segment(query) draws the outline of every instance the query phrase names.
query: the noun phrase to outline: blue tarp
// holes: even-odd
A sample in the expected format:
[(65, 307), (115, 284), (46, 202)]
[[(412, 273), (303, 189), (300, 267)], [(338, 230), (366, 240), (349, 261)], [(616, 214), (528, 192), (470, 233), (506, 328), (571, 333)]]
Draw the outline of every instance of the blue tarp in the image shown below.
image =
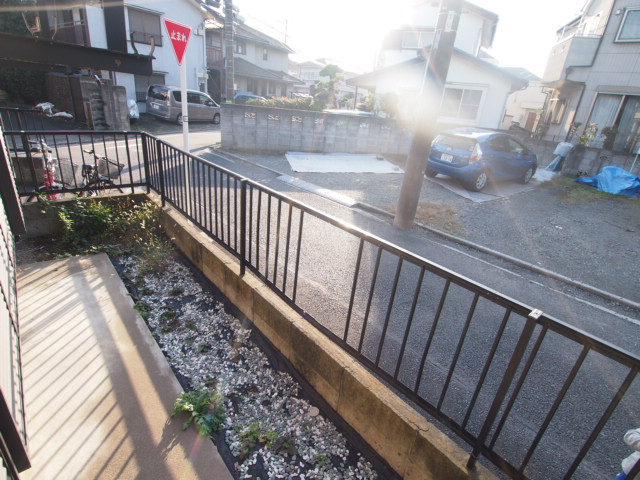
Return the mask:
[(603, 168), (599, 174), (593, 177), (585, 177), (576, 179), (575, 181), (596, 187), (598, 190), (609, 193), (631, 196), (640, 196), (640, 178), (621, 168), (613, 166), (608, 166)]

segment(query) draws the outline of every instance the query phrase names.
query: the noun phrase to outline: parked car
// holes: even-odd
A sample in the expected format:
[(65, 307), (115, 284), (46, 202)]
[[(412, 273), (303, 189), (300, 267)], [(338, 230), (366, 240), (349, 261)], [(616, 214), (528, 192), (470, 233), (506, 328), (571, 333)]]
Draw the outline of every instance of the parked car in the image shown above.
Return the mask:
[(524, 184), (529, 183), (537, 168), (537, 156), (511, 135), (500, 132), (475, 128), (461, 128), (446, 131), (437, 136), (432, 143), (425, 172), (428, 177), (434, 177), (438, 174), (448, 175), (461, 181), (469, 190), (480, 191), (484, 188), (489, 180), (517, 180)]
[[(180, 125), (182, 124), (183, 120), (182, 114), (181, 91), (180, 87), (159, 85), (152, 85), (147, 89), (146, 104), (146, 109), (147, 113), (169, 121), (174, 121)], [(220, 122), (220, 107), (210, 96), (205, 93), (193, 90), (187, 90), (187, 108), (189, 121), (209, 121), (219, 125)]]
[(237, 104), (246, 104), (247, 101), (255, 99), (261, 100), (265, 100), (265, 98), (261, 96), (249, 93), (238, 92), (234, 97), (234, 103)]

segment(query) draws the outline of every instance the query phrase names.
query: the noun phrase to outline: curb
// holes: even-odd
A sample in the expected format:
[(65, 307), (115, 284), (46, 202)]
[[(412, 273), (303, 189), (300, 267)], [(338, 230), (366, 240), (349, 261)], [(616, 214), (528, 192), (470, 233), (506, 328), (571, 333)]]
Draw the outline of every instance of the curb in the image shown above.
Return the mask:
[[(640, 303), (625, 298), (592, 286), (555, 272), (489, 248), (429, 226), (419, 222), (415, 222), (416, 225), (425, 230), (440, 236), (446, 239), (491, 255), (550, 278), (558, 280), (608, 300), (616, 301), (629, 307), (640, 311)], [(363, 210), (393, 218), (390, 213), (379, 208), (359, 201), (353, 208), (359, 208)]]
[[(625, 298), (592, 286), (555, 272), (489, 248), (429, 226), (419, 222), (414, 223), (422, 229), (440, 236), (448, 240), (474, 249), (481, 252), (486, 253), (516, 265), (547, 277), (560, 281), (607, 300), (618, 302), (630, 308), (640, 311), (640, 303)], [(218, 150), (214, 152), (264, 169), (280, 176), (283, 175), (282, 173), (251, 161), (238, 155), (222, 150)], [(393, 218), (389, 212), (369, 204), (361, 202), (357, 202), (350, 208), (355, 208)]]

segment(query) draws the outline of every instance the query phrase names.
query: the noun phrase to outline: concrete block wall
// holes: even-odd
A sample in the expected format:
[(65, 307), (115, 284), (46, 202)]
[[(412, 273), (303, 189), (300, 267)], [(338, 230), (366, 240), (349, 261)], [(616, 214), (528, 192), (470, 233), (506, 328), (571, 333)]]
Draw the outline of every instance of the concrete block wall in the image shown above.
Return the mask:
[(240, 276), (238, 261), (174, 210), (168, 207), (163, 212), (163, 228), (177, 246), (229, 299), (291, 363), (325, 400), (402, 478), (409, 480), (496, 480), (495, 476), (479, 464), (473, 471), (466, 468), (468, 454), (433, 424), (429, 422), (345, 352), (306, 321), (265, 285), (250, 273)]
[(408, 154), (411, 141), (412, 133), (395, 122), (373, 117), (365, 117), (298, 110), (293, 110), (230, 104), (223, 104), (221, 125), (222, 147), (229, 149), (280, 152), (288, 151), (397, 154)]

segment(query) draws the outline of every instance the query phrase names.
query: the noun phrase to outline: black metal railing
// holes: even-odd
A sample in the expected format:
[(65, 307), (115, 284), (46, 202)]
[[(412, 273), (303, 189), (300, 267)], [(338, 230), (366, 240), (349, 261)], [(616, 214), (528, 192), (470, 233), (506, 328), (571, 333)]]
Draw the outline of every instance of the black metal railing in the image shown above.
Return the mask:
[[(578, 478), (585, 479), (614, 478), (621, 460), (627, 453), (621, 439), (625, 431), (640, 424), (638, 412), (640, 357), (619, 348), (342, 221), (219, 166), (185, 152), (147, 134), (113, 133), (109, 141), (134, 149), (136, 162), (127, 162), (126, 172), (138, 167), (141, 177), (131, 177), (125, 187), (149, 187), (240, 260), (240, 272), (252, 271), (309, 321), (407, 398), (440, 421), (469, 446), (469, 468), (482, 456), (516, 479)], [(64, 152), (81, 153), (79, 139)], [(23, 138), (21, 133), (8, 133), (9, 138)]]
[[(18, 192), (21, 197), (26, 197), (31, 200), (37, 198), (37, 194), (47, 195), (55, 199), (66, 193), (93, 193), (102, 189), (96, 184), (116, 191), (133, 193), (136, 188), (148, 189), (148, 165), (143, 148), (143, 135), (138, 132), (49, 131), (28, 131), (15, 132), (7, 131), (5, 135), (6, 142), (11, 154)], [(97, 175), (89, 175), (90, 172), (97, 172)]]

